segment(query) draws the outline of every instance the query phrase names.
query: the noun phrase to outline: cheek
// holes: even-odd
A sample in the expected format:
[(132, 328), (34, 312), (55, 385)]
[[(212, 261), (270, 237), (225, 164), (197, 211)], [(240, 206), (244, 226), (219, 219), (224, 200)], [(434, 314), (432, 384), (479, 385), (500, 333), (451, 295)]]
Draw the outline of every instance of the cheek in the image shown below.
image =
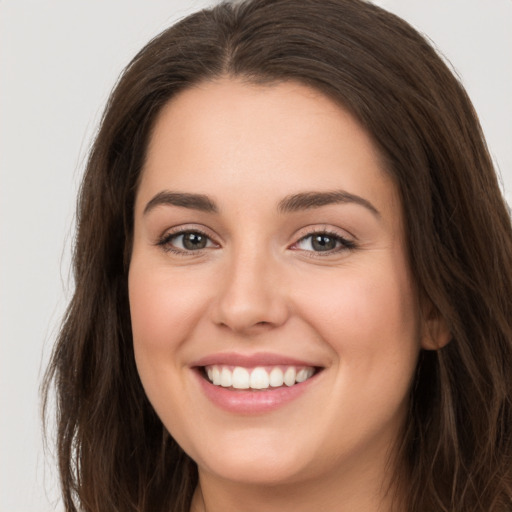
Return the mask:
[(369, 395), (399, 401), (407, 394), (412, 379), (420, 347), (418, 307), (412, 283), (398, 259), (374, 265), (348, 269), (339, 275), (339, 280), (322, 280), (309, 287), (309, 293), (303, 293), (302, 314), (334, 352), (337, 363), (344, 371), (338, 372), (344, 388), (367, 390)]
[(186, 400), (183, 385), (188, 369), (184, 354), (183, 347), (204, 315), (205, 277), (195, 279), (185, 273), (170, 269), (164, 265), (147, 264), (147, 259), (132, 257), (129, 275), (129, 297), (135, 360), (141, 382), (148, 398), (167, 429), (180, 439), (187, 439), (187, 429), (183, 419), (175, 415), (173, 411), (186, 411), (190, 406), (190, 401)]
[(309, 292), (303, 294), (304, 299), (303, 310), (312, 321), (318, 320), (318, 327), (326, 333), (327, 338), (341, 338), (345, 343), (360, 345), (364, 337), (368, 336), (367, 342), (372, 344), (377, 343), (379, 337), (395, 334), (400, 338), (416, 337), (418, 318), (416, 302), (409, 282), (388, 269), (381, 272), (375, 268), (370, 271), (361, 268), (361, 272), (353, 271), (346, 272), (337, 279), (316, 280), (313, 286), (304, 286)]
[[(333, 300), (330, 318), (333, 318), (333, 329), (343, 331), (343, 338), (349, 347), (376, 350), (383, 349), (388, 350), (414, 340), (416, 336), (417, 316), (411, 294), (396, 283), (391, 276), (387, 275), (375, 279), (361, 278), (345, 282), (346, 289)], [(344, 320), (337, 324), (335, 320), (335, 302), (338, 310), (337, 317)]]
[(172, 389), (178, 389), (187, 366), (182, 348), (193, 331), (204, 316), (204, 279), (192, 278), (184, 272), (171, 271), (164, 266), (149, 265), (134, 258), (131, 264), (129, 276), (129, 297), (135, 360), (140, 378), (147, 395), (157, 411), (162, 412), (161, 404), (180, 402), (179, 394), (173, 393)]
[(200, 279), (194, 280), (184, 274), (174, 273), (167, 271), (148, 268), (136, 261), (132, 261), (129, 277), (129, 293), (130, 309), (134, 342), (136, 348), (152, 350), (172, 350), (178, 346), (185, 337), (191, 326), (201, 316), (203, 302), (201, 298), (203, 294)]

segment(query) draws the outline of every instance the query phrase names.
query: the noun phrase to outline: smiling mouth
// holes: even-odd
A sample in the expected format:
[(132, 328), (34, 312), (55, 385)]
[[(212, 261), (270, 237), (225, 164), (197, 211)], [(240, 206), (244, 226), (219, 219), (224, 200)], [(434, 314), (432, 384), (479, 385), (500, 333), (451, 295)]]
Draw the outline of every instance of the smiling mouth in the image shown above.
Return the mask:
[(201, 368), (203, 377), (215, 386), (237, 390), (253, 390), (257, 391), (277, 389), (285, 387), (291, 387), (304, 382), (308, 380), (319, 372), (320, 368), (309, 366), (282, 366), (284, 365), (248, 368), (240, 366), (218, 365), (209, 365)]

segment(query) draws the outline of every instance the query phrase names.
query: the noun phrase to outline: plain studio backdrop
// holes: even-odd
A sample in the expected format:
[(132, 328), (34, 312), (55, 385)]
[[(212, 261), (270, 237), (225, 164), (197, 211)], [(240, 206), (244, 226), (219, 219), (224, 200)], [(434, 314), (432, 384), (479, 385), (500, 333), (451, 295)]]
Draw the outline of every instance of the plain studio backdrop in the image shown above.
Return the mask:
[[(63, 0), (0, 0), (0, 377), (0, 511), (5, 512), (42, 512), (61, 509), (52, 445), (45, 452), (41, 432), (38, 387), (58, 329), (58, 325), (73, 287), (69, 269), (73, 230), (75, 198), (88, 149), (107, 97), (121, 70), (148, 40), (178, 19), (213, 2), (204, 0), (90, 0), (86, 2)], [(453, 67), (466, 87), (480, 117), (494, 161), (500, 171), (504, 190), (509, 200), (512, 194), (512, 0), (381, 0), (376, 3), (403, 17), (430, 38)]]

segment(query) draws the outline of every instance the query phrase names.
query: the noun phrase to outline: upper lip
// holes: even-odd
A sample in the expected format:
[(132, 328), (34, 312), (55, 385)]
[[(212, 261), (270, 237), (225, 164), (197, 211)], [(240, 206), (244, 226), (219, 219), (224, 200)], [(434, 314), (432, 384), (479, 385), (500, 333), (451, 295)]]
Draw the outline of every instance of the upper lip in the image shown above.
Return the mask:
[(321, 366), (310, 361), (302, 360), (284, 355), (272, 353), (264, 353), (263, 352), (250, 354), (232, 353), (218, 353), (205, 356), (195, 361), (190, 365), (193, 367), (201, 367), (213, 365), (223, 365), (247, 367), (287, 365), (290, 366), (316, 367)]

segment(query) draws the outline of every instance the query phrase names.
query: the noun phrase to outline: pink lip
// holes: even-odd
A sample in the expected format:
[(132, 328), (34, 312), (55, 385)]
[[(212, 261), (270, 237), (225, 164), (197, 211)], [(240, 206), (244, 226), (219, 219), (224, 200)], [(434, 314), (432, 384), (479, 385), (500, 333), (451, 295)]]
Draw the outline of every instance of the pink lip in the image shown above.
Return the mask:
[(260, 353), (249, 355), (231, 353), (207, 355), (191, 365), (193, 371), (204, 394), (212, 403), (226, 411), (233, 413), (246, 415), (261, 414), (273, 411), (285, 405), (298, 398), (310, 388), (317, 380), (319, 373), (307, 380), (289, 387), (269, 388), (265, 390), (237, 390), (214, 385), (202, 375), (202, 367), (212, 365), (241, 366), (249, 368), (259, 366), (276, 366), (281, 365), (311, 367), (317, 365), (305, 361), (269, 353)]
[(273, 411), (281, 407), (299, 397), (313, 384), (316, 379), (316, 375), (306, 381), (290, 387), (270, 388), (267, 390), (252, 391), (244, 390), (235, 390), (213, 385), (199, 374), (199, 372), (195, 372), (203, 391), (208, 399), (217, 406), (229, 412), (239, 414), (261, 414)]
[(190, 367), (201, 367), (213, 365), (241, 366), (248, 368), (259, 366), (276, 366), (280, 365), (297, 366), (319, 366), (318, 364), (277, 354), (260, 352), (253, 354), (227, 353), (219, 353), (206, 356), (192, 363)]

